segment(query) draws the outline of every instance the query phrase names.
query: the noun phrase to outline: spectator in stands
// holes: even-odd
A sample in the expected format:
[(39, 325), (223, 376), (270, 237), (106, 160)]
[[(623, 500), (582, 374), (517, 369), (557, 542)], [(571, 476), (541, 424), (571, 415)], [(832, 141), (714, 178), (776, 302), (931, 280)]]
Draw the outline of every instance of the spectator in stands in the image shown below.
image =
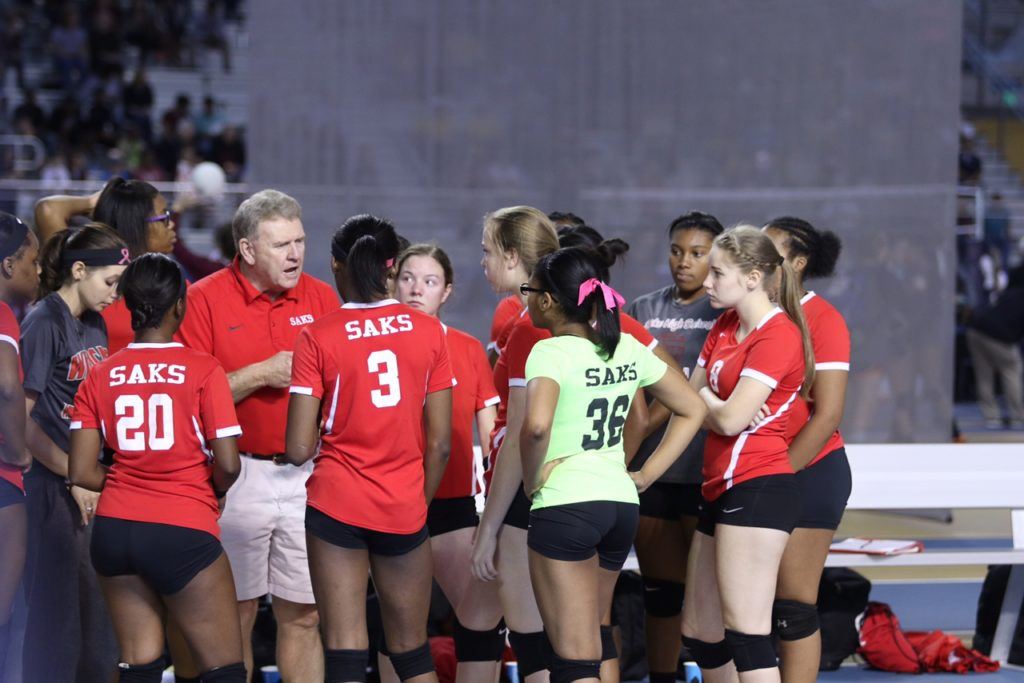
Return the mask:
[(136, 71), (131, 82), (124, 86), (123, 92), (124, 120), (135, 122), (138, 126), (143, 138), (147, 140), (151, 139), (151, 113), (154, 100), (153, 90), (147, 79), (145, 68), (140, 66)]
[(220, 135), (223, 131), (225, 125), (225, 121), (223, 115), (219, 111), (216, 103), (213, 97), (208, 95), (204, 97), (201, 112), (195, 116), (194, 121), (195, 130), (200, 139), (211, 139)]
[(991, 201), (985, 211), (983, 238), (985, 249), (991, 254), (998, 254), (999, 260), (998, 269), (1005, 271), (1009, 270), (1010, 244), (1009, 230), (1010, 226), (1010, 213), (1005, 204), (1001, 192), (992, 192)]
[(82, 116), (77, 99), (69, 93), (64, 96), (51, 113), (49, 123), (49, 146), (53, 150), (62, 144), (69, 145), (76, 144), (81, 130)]
[(67, 187), (71, 179), (65, 156), (61, 153), (57, 153), (48, 158), (41, 171), (40, 179), (43, 185), (46, 189), (53, 190), (62, 189)]
[(154, 144), (153, 149), (158, 163), (168, 178), (172, 178), (176, 176), (177, 163), (181, 155), (182, 145), (177, 129), (177, 118), (170, 111), (163, 115), (161, 126), (161, 132)]
[(128, 168), (137, 168), (141, 163), (144, 151), (147, 151), (145, 141), (140, 137), (137, 125), (133, 123), (127, 123), (123, 128), (121, 137), (118, 139), (116, 147), (118, 151), (122, 154), (122, 158)]
[(26, 89), (24, 95), (24, 101), (14, 109), (13, 117), (16, 122), (20, 120), (29, 120), (36, 131), (40, 131), (46, 128), (46, 114), (38, 103), (35, 89)]
[(129, 11), (130, 13), (125, 28), (125, 41), (139, 49), (139, 61), (141, 65), (147, 65), (152, 52), (159, 49), (164, 41), (164, 32), (162, 28), (162, 22), (153, 3), (143, 0), (134, 0)]
[(87, 72), (87, 58), (88, 35), (81, 25), (77, 11), (70, 5), (65, 8), (61, 23), (52, 30), (50, 40), (54, 63), (55, 73), (61, 86), (66, 92), (74, 90), (83, 80)]
[(9, 68), (14, 69), (16, 77), (17, 86), (21, 89), (25, 89), (23, 46), (25, 23), (19, 8), (9, 7), (3, 12), (3, 20), (0, 24), (0, 63), (0, 91), (4, 88), (6, 81), (6, 73)]
[(226, 125), (222, 134), (214, 140), (213, 151), (213, 160), (222, 166), (229, 182), (240, 182), (243, 175), (246, 156), (244, 143), (240, 135), (238, 127), (233, 125)]
[(207, 0), (204, 11), (196, 17), (195, 30), (198, 46), (202, 49), (210, 49), (221, 53), (224, 73), (229, 73), (231, 69), (230, 47), (226, 35), (224, 23), (224, 17), (219, 3), (214, 0)]
[(1010, 425), (1012, 429), (1024, 429), (1024, 366), (1019, 345), (1024, 338), (1024, 267), (1017, 267), (1010, 273), (1007, 287), (998, 297), (992, 307), (982, 311), (974, 311), (967, 320), (966, 342), (973, 362), (978, 403), (989, 429), (1003, 428), (1003, 420), (1000, 408), (995, 396), (994, 379), (998, 372), (1009, 415)]
[(174, 105), (163, 113), (163, 120), (172, 122), (179, 135), (182, 133), (181, 126), (187, 122), (191, 122), (192, 113), (191, 110), (191, 99), (186, 93), (180, 93), (176, 96)]
[(166, 180), (167, 178), (163, 170), (157, 162), (154, 153), (149, 149), (145, 149), (142, 153), (140, 162), (136, 168), (134, 175), (137, 179), (149, 182), (160, 182)]
[(91, 69), (94, 74), (102, 79), (110, 75), (115, 75), (120, 78), (123, 71), (123, 45), (121, 33), (121, 8), (112, 0), (97, 0), (92, 7), (88, 23), (89, 27), (89, 48)]
[(962, 185), (975, 185), (980, 184), (982, 172), (982, 162), (974, 150), (974, 144), (973, 140), (965, 136), (961, 135), (960, 142), (960, 149), (958, 161), (959, 170), (958, 175), (958, 182)]
[(97, 143), (108, 149), (117, 143), (117, 119), (113, 104), (103, 89), (97, 88), (94, 93), (94, 97), (85, 119), (85, 123), (87, 127), (90, 144)]

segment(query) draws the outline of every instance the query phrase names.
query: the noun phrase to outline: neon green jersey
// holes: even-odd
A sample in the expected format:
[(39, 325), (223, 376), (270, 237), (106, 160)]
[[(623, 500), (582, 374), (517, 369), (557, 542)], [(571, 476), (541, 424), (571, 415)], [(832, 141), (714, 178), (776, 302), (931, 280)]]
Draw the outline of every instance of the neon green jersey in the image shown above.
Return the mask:
[(559, 384), (559, 394), (552, 424), (550, 440), (544, 463), (562, 459), (532, 499), (532, 509), (588, 501), (612, 501), (639, 504), (636, 488), (627, 472), (622, 440), (625, 422), (633, 398), (639, 388), (655, 383), (664, 375), (667, 365), (629, 334), (622, 334), (613, 357), (605, 361), (599, 354), (599, 348), (586, 339), (568, 335), (542, 340), (533, 347), (526, 365), (527, 383), (537, 378), (548, 378)]

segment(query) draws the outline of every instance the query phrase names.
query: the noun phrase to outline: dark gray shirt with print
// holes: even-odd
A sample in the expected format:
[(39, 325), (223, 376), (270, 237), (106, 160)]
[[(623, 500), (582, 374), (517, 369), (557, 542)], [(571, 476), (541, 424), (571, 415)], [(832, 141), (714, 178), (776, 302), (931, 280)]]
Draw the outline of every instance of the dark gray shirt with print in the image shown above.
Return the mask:
[[(642, 323), (645, 327), (680, 365), (689, 377), (699, 355), (708, 332), (722, 311), (712, 308), (706, 295), (693, 303), (683, 304), (675, 299), (676, 286), (670, 286), (638, 297), (626, 307), (627, 313)], [(666, 483), (702, 483), (701, 474), (705, 433), (700, 430), (682, 455), (658, 481)], [(644, 441), (629, 468), (635, 470), (640, 468), (661, 441), (665, 427), (663, 426)]]
[(106, 328), (102, 316), (92, 311), (87, 311), (78, 319), (74, 317), (63, 299), (56, 293), (52, 293), (37, 304), (22, 321), (21, 348), (25, 390), (39, 394), (31, 416), (49, 438), (66, 453), (69, 449), (70, 419), (76, 391), (90, 369), (105, 359), (108, 353)]

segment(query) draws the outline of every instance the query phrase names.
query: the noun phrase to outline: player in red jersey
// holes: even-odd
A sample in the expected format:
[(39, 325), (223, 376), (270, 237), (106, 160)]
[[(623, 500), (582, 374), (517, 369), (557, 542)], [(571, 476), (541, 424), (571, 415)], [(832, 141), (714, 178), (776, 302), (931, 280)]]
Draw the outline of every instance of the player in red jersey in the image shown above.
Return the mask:
[[(510, 642), (517, 658), (520, 678), (528, 683), (547, 681), (547, 645), (540, 613), (533, 595), (529, 573), (526, 536), (529, 504), (522, 489), (522, 468), (518, 453), (518, 437), (525, 399), (525, 386), (510, 390), (506, 341), (494, 367), (495, 385), (501, 398), (494, 430), (489, 438), (487, 503), (474, 539), (472, 564), (474, 577), (489, 581), (499, 577), (498, 589)], [(495, 291), (514, 294), (526, 300), (517, 290), (529, 277), (539, 258), (558, 249), (558, 239), (554, 226), (544, 213), (532, 206), (505, 207), (487, 215), (484, 220), (482, 240), (484, 274)], [(506, 330), (510, 334), (524, 322), (529, 324), (529, 317), (521, 314)], [(515, 525), (506, 518), (513, 508), (520, 511)], [(510, 414), (509, 405), (514, 399), (519, 410)], [(511, 454), (502, 466), (497, 464), (506, 452)], [(506, 424), (508, 416), (520, 421)]]
[(850, 359), (850, 335), (843, 316), (820, 295), (805, 290), (804, 281), (808, 278), (828, 277), (833, 273), (841, 247), (840, 239), (831, 232), (817, 230), (809, 223), (799, 218), (783, 217), (768, 222), (764, 230), (797, 275), (803, 309), (814, 350), (815, 376), (808, 400), (799, 398), (794, 402), (787, 432), (790, 458), (800, 490), (801, 514), (791, 535), (780, 566), (773, 617), (774, 630), (779, 637), (782, 680), (786, 683), (802, 683), (816, 681), (820, 660), (821, 641), (816, 603), (821, 575), (835, 531), (841, 520), (852, 486), (850, 468), (838, 428), (843, 414)]
[[(701, 508), (689, 559), (682, 629), (684, 641), (709, 683), (738, 679), (742, 682), (780, 680), (771, 633), (771, 614), (779, 563), (799, 513), (799, 493), (788, 455), (786, 428), (793, 402), (814, 379), (813, 354), (799, 300), (799, 282), (765, 233), (743, 225), (716, 236), (710, 255), (710, 272), (705, 284), (713, 307), (726, 309), (709, 332), (690, 381), (708, 405)], [(771, 294), (777, 295), (779, 307), (772, 302)], [(765, 418), (757, 419), (763, 405)]]
[(25, 420), (23, 378), (19, 349), (20, 329), (10, 305), (23, 306), (34, 298), (39, 286), (38, 240), (23, 222), (11, 214), (0, 212), (0, 529), (5, 530), (0, 536), (0, 679), (5, 668), (9, 645), (11, 608), (20, 583), (26, 555), (26, 514), (22, 471), (32, 463), (25, 446)]
[[(69, 470), (71, 484), (100, 493), (90, 554), (113, 619), (121, 652), (119, 681), (158, 682), (162, 680), (165, 610), (174, 617), (202, 671), (201, 681), (247, 681), (231, 569), (219, 541), (218, 504), (241, 470), (235, 437), (241, 433), (225, 371), (213, 357), (171, 341), (185, 315), (185, 275), (167, 256), (152, 254), (135, 259), (126, 270), (118, 288), (132, 317), (136, 341), (94, 368), (75, 397)], [(98, 461), (104, 443), (114, 451), (113, 465), (108, 469)]]
[[(505, 635), (499, 626), (502, 612), (495, 584), (475, 580), (469, 569), (474, 531), (478, 524), (475, 497), (481, 491), (482, 473), (474, 457), (473, 426), (485, 440), (493, 428), (499, 400), (487, 359), (479, 340), (450, 326), (445, 328), (455, 384), (452, 393), (452, 425), (451, 454), (442, 481), (428, 509), (428, 519), (435, 578), (453, 607), (456, 618), (454, 635), (458, 681), (494, 680), (505, 645)], [(398, 260), (396, 294), (399, 302), (436, 317), (452, 291), (454, 273), (448, 255), (437, 246), (419, 243), (404, 250)]]
[(487, 347), (488, 360), (491, 366), (495, 365), (500, 354), (500, 350), (507, 338), (507, 331), (510, 325), (524, 311), (524, 304), (519, 295), (510, 295), (501, 300), (497, 305), (492, 318), (489, 340)]
[(342, 308), (317, 320), (301, 332), (294, 350), (286, 442), (286, 459), (297, 466), (315, 457), (313, 473), (308, 480), (306, 522), (309, 564), (324, 639), (326, 682), (364, 681), (369, 648), (365, 615), (367, 575), (371, 568), (381, 605), (387, 652), (401, 681), (436, 682), (426, 631), (432, 576), (426, 510), (440, 483), (449, 453), (453, 380), (443, 325), (436, 319), (389, 298), (386, 277), (400, 249), (392, 224), (374, 216), (362, 215), (348, 219), (331, 240), (332, 265), (338, 289), (346, 303)]

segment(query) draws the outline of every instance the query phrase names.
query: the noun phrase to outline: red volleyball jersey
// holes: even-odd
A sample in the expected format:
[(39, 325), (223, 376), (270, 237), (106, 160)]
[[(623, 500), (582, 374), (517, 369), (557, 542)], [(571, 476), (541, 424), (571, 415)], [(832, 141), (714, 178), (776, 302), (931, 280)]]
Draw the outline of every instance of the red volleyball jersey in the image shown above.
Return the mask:
[[(0, 344), (9, 344), (19, 356), (18, 368), (19, 376), (19, 383), (23, 382), (24, 378), (20, 360), (20, 328), (17, 320), (13, 312), (5, 302), (0, 301)], [(0, 462), (0, 479), (9, 482), (24, 492), (23, 476), (21, 470)], [(0, 432), (0, 443), (4, 437)]]
[(453, 387), (453, 379), (444, 330), (439, 320), (390, 299), (368, 304), (348, 303), (310, 325), (298, 337), (293, 358), (291, 393), (314, 396), (322, 401), (322, 437), (313, 472), (307, 484), (307, 504), (339, 521), (375, 531), (402, 534), (417, 533), (426, 523), (423, 458), (425, 445), (423, 409), (427, 394)]
[[(539, 341), (551, 337), (550, 332), (534, 326), (526, 310), (513, 325), (504, 349), (495, 368), (495, 382), (501, 397), (496, 423), (490, 439), (488, 470), (485, 478), (488, 486), (492, 475), (498, 450), (507, 430), (507, 413), (508, 391), (510, 387), (526, 388), (526, 363), (534, 345)], [(621, 332), (630, 334), (642, 344), (652, 350), (659, 343), (642, 324), (627, 314), (620, 312), (620, 322)], [(506, 373), (507, 378), (504, 388), (498, 383), (500, 371)], [(499, 371), (501, 365), (505, 366)]]
[[(813, 292), (807, 293), (801, 300), (813, 347), (816, 371), (837, 371), (850, 372), (850, 335), (843, 316), (827, 301)], [(792, 414), (788, 422), (787, 441), (791, 442), (807, 423), (813, 410), (813, 404), (798, 396), (792, 407)], [(841, 434), (837, 428), (821, 450), (807, 466), (811, 466), (844, 445)]]
[(802, 341), (799, 329), (777, 306), (741, 341), (736, 340), (740, 320), (734, 310), (723, 312), (709, 332), (698, 360), (698, 365), (705, 368), (709, 387), (721, 400), (728, 400), (742, 377), (750, 377), (772, 388), (766, 404), (771, 415), (758, 425), (733, 436), (725, 436), (708, 430), (704, 454), (702, 495), (710, 502), (736, 484), (761, 476), (794, 472), (789, 459), (786, 431), (793, 404), (798, 397), (804, 374)]
[(118, 298), (114, 303), (106, 307), (101, 313), (107, 329), (108, 343), (108, 352), (112, 355), (124, 348), (134, 340), (134, 332), (131, 327), (131, 315), (123, 298)]
[(481, 491), (474, 453), (474, 427), (477, 412), (489, 406), (497, 405), (500, 400), (493, 382), (492, 373), (486, 355), (479, 341), (467, 333), (447, 326), (447, 342), (450, 360), (455, 382), (452, 394), (452, 419), (451, 452), (444, 476), (436, 493), (435, 498), (455, 498), (472, 496)]
[(241, 432), (226, 374), (213, 356), (175, 344), (131, 344), (93, 369), (77, 391), (71, 429), (99, 429), (107, 445), (114, 450), (114, 464), (110, 467), (96, 515), (128, 520), (173, 525), (205, 531), (219, 537), (218, 508), (212, 484), (213, 457), (208, 445), (211, 440), (239, 436)]
[(503, 334), (507, 340), (507, 330), (510, 323), (515, 320), (524, 309), (524, 305), (520, 297), (512, 295), (502, 299), (496, 306), (492, 319), (489, 341), (487, 347), (488, 351), (494, 350), (499, 352), (504, 344)]

